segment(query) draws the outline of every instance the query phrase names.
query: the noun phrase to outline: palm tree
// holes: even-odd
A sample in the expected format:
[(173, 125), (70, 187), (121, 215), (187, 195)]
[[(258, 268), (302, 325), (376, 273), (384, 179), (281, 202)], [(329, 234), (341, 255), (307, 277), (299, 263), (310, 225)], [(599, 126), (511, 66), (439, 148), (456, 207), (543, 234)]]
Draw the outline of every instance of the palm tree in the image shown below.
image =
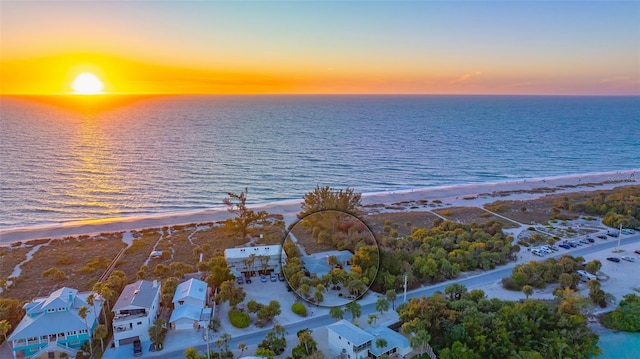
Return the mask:
[(345, 310), (351, 313), (352, 317), (352, 321), (355, 321), (356, 318), (360, 317), (361, 313), (361, 306), (355, 301), (351, 301), (353, 302), (349, 302), (345, 307)]
[(388, 342), (383, 338), (378, 338), (376, 341), (376, 347), (380, 349), (381, 350), (387, 346), (388, 344)]
[(375, 305), (376, 310), (382, 315), (384, 314), (384, 312), (388, 311), (389, 307), (389, 303), (387, 299), (383, 297), (379, 297), (376, 302)]
[(329, 313), (332, 318), (338, 320), (343, 319), (344, 317), (344, 311), (338, 306), (331, 308)]
[(221, 339), (223, 346), (224, 344), (225, 352), (225, 353), (229, 351), (228, 342), (232, 339), (231, 335), (227, 333), (222, 333), (219, 339), (220, 341)]
[(280, 324), (274, 324), (273, 328), (272, 329), (275, 334), (281, 336), (279, 337), (284, 338), (285, 330), (285, 328)]
[(104, 283), (98, 281), (93, 287), (93, 291), (98, 293), (102, 297), (106, 307), (103, 305), (102, 309), (104, 317), (104, 321), (105, 325), (109, 325), (107, 316), (107, 312), (110, 310), (109, 299), (114, 293), (112, 289)]
[(243, 353), (247, 348), (247, 345), (244, 343), (242, 342), (238, 344), (238, 349), (241, 351), (240, 356), (241, 358)]
[(101, 344), (101, 350), (104, 354), (104, 345), (103, 341), (106, 336), (108, 335), (108, 331), (105, 325), (101, 324), (97, 326), (95, 331), (94, 334), (95, 337), (100, 340)]
[(430, 334), (424, 329), (421, 329), (412, 335), (409, 341), (411, 346), (414, 350), (420, 348), (420, 354), (424, 353), (426, 350), (426, 346), (430, 340), (431, 338)]
[(395, 310), (395, 301), (397, 297), (396, 291), (393, 289), (391, 289), (386, 292), (386, 299), (390, 302), (392, 303), (392, 309)]
[(88, 307), (82, 305), (79, 309), (78, 315), (84, 320), (87, 332), (89, 336), (89, 344), (90, 352), (91, 356), (93, 356), (91, 338), (91, 333), (89, 330), (88, 322), (87, 321)]
[(87, 304), (91, 305), (92, 306), (94, 311), (93, 313), (97, 313), (97, 311), (95, 305), (95, 298), (96, 300), (94, 293), (91, 293), (87, 298)]

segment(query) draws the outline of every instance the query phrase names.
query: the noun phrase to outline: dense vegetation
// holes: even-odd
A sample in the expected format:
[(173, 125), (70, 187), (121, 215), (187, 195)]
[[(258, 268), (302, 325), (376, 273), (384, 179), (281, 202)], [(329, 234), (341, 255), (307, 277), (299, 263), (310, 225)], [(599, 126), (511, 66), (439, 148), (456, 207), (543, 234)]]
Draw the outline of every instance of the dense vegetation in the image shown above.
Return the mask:
[(613, 311), (606, 313), (602, 316), (601, 323), (608, 328), (632, 332), (640, 332), (640, 296), (633, 294), (628, 294), (623, 297), (624, 298), (620, 303), (619, 307)]
[(532, 261), (528, 263), (518, 265), (514, 268), (510, 277), (503, 278), (502, 283), (506, 289), (521, 291), (524, 285), (529, 285), (535, 288), (544, 288), (547, 284), (560, 282), (561, 286), (570, 288), (575, 290), (580, 280), (580, 276), (575, 271), (587, 268), (592, 269), (595, 265), (596, 271), (600, 268), (597, 264), (601, 265), (599, 261), (593, 261), (585, 265), (583, 257), (573, 257), (569, 255), (565, 255), (558, 259), (549, 258), (544, 261)]
[(385, 237), (380, 242), (380, 272), (371, 288), (377, 292), (384, 293), (388, 290), (403, 286), (403, 276), (407, 274), (408, 285), (410, 289), (422, 283), (434, 283), (456, 278), (461, 271), (468, 271), (478, 269), (491, 269), (498, 265), (504, 264), (513, 259), (515, 253), (519, 252), (519, 247), (511, 244), (513, 237), (504, 235), (500, 222), (491, 221), (480, 224), (462, 224), (448, 221), (444, 221), (432, 229), (415, 229), (410, 236), (403, 238), (395, 238)]
[(572, 211), (574, 211), (603, 216), (603, 223), (610, 227), (618, 227), (621, 225), (626, 228), (634, 228), (640, 226), (640, 186), (627, 186), (617, 190), (613, 193), (608, 194), (604, 192), (600, 192), (591, 198), (576, 204), (570, 205)]
[(429, 342), (440, 358), (587, 358), (599, 354), (600, 350), (597, 346), (598, 336), (588, 328), (586, 319), (580, 312), (583, 299), (569, 290), (558, 294), (554, 301), (546, 302), (529, 299), (522, 302), (503, 301), (498, 299), (487, 299), (483, 290), (467, 291), (463, 285), (455, 284), (446, 288), (444, 293), (437, 293), (430, 297), (415, 298), (398, 307), (403, 332), (408, 334), (426, 331), (430, 336)]
[(314, 190), (304, 195), (301, 205), (302, 209), (297, 218), (303, 218), (309, 215), (320, 211), (333, 210), (348, 213), (353, 215), (357, 214), (361, 199), (361, 194), (354, 192), (354, 190), (350, 188), (337, 190), (327, 186), (321, 187), (318, 185)]

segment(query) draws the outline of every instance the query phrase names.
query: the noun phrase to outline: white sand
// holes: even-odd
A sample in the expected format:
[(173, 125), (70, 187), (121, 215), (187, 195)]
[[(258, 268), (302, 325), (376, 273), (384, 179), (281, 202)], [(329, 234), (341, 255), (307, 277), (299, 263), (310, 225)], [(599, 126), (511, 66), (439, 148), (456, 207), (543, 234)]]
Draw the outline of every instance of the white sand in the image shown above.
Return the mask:
[[(363, 194), (362, 205), (377, 204), (384, 204), (425, 199), (431, 201), (437, 199), (454, 206), (478, 206), (498, 200), (523, 200), (541, 197), (546, 194), (519, 193), (503, 197), (478, 196), (481, 194), (505, 191), (531, 190), (544, 187), (552, 188), (565, 185), (581, 185), (581, 187), (560, 189), (555, 193), (561, 193), (601, 189), (609, 189), (623, 185), (636, 184), (635, 172), (639, 172), (640, 168), (625, 171), (564, 176), (541, 179), (526, 179), (492, 183), (483, 183), (432, 187), (420, 189)], [(12, 242), (43, 238), (53, 238), (110, 232), (118, 232), (184, 224), (213, 222), (226, 219), (232, 216), (225, 208), (147, 216), (120, 218), (80, 222), (74, 222), (52, 225), (17, 228), (0, 231), (0, 244), (7, 244)], [(300, 199), (253, 205), (250, 207), (265, 210), (274, 214), (282, 214), (287, 225), (294, 222), (300, 209)], [(603, 183), (609, 181), (622, 181), (631, 180), (635, 182), (615, 183)], [(596, 186), (583, 186), (587, 183), (600, 183)], [(470, 200), (463, 197), (477, 197)]]

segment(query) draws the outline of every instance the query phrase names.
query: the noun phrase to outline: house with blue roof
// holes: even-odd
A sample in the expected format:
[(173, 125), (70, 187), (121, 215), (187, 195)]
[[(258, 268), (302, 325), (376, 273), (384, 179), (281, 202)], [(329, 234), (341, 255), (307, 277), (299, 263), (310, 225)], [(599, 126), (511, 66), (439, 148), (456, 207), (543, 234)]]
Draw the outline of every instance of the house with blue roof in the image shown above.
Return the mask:
[[(99, 315), (104, 300), (97, 294), (92, 292), (85, 292), (79, 293), (76, 289), (64, 287), (53, 292), (47, 297), (36, 298), (23, 306), (26, 313), (11, 335), (7, 338), (11, 345), (14, 358), (34, 358), (46, 355), (50, 357), (59, 353), (66, 353), (67, 356), (74, 357), (83, 344), (90, 339), (99, 323)], [(87, 307), (86, 319), (80, 317), (79, 312), (81, 307)], [(94, 297), (93, 305), (87, 304), (87, 299), (92, 293)]]
[[(387, 355), (393, 358), (407, 358), (412, 352), (408, 339), (402, 335), (386, 327), (372, 327), (365, 330), (358, 327), (346, 320), (341, 320), (327, 327), (329, 349), (332, 353), (345, 359), (353, 359), (378, 358), (383, 355)], [(381, 338), (386, 341), (385, 347), (377, 347), (377, 341)]]

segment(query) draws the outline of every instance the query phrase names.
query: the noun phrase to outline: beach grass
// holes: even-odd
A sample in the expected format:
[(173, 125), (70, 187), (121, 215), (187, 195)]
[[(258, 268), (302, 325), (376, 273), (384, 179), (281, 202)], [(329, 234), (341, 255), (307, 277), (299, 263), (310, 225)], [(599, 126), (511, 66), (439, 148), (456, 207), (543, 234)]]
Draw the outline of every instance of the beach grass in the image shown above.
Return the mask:
[(481, 223), (489, 221), (496, 221), (501, 223), (503, 228), (516, 228), (519, 226), (511, 221), (505, 220), (505, 219), (494, 215), (478, 207), (473, 207), (460, 206), (456, 207), (439, 208), (432, 211), (443, 216), (449, 220), (466, 224), (477, 223)]

